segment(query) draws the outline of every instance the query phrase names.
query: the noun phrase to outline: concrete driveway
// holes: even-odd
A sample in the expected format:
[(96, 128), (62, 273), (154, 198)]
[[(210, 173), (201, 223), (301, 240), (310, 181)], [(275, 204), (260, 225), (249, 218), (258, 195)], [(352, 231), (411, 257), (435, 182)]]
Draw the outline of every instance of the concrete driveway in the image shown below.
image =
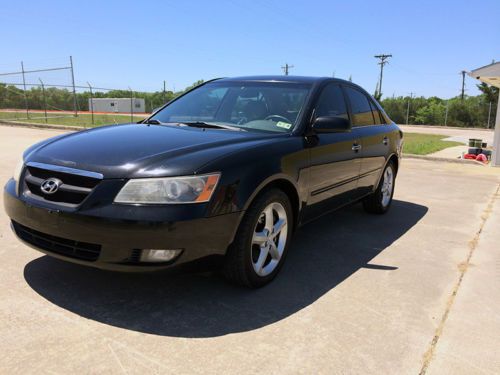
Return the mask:
[[(0, 373), (187, 373), (191, 374), (252, 373), (362, 374), (371, 373), (398, 374), (500, 373), (500, 250), (498, 246), (500, 236), (499, 169), (407, 159), (403, 161), (397, 181), (395, 199), (390, 212), (383, 216), (368, 215), (357, 205), (326, 216), (302, 228), (297, 234), (282, 272), (272, 284), (259, 290), (249, 290), (229, 285), (219, 277), (209, 274), (169, 274), (137, 275), (110, 273), (58, 261), (22, 245), (10, 231), (8, 218), (0, 212), (0, 254), (3, 260), (0, 276)], [(0, 127), (0, 182), (4, 183), (10, 176), (21, 150), (32, 143), (58, 133), (53, 131)]]

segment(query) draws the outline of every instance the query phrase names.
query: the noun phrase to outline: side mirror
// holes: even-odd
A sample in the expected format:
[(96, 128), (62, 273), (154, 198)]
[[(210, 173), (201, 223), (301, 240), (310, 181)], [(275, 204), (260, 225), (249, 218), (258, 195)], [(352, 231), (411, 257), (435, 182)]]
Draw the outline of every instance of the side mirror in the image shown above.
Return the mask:
[(327, 117), (317, 117), (313, 125), (313, 129), (314, 129), (316, 133), (330, 133), (351, 132), (351, 125), (349, 120), (342, 117), (329, 116)]

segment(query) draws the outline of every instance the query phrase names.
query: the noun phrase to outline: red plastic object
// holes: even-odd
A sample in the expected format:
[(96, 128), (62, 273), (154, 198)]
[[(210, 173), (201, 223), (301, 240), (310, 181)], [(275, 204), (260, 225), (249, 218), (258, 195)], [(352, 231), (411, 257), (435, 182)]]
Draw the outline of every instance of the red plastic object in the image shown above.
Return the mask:
[(476, 155), (474, 154), (468, 154), (470, 153), (466, 154), (462, 157), (465, 159), (476, 160)]
[(486, 163), (488, 162), (488, 160), (486, 156), (487, 155), (482, 154), (478, 154), (480, 155), (477, 155), (476, 160), (481, 162)]

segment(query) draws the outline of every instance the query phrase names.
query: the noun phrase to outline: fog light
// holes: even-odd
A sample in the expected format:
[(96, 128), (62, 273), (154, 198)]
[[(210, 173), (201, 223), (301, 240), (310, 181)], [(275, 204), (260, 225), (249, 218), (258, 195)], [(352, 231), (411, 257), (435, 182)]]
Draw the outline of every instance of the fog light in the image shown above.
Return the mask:
[(171, 260), (178, 256), (182, 251), (181, 249), (143, 249), (141, 253), (140, 262), (166, 262)]

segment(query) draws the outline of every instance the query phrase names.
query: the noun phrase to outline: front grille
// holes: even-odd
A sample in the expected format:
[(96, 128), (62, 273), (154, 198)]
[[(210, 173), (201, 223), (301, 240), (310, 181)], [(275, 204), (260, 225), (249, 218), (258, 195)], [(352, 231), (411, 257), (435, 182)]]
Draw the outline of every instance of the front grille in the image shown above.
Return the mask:
[(87, 261), (96, 261), (100, 255), (101, 245), (77, 241), (72, 240), (59, 237), (40, 232), (24, 226), (16, 222), (12, 221), (13, 226), (17, 236), (26, 242), (46, 251), (62, 255), (69, 257)]
[[(78, 170), (74, 173), (54, 170), (42, 168), (28, 164), (24, 174), (24, 193), (36, 199), (60, 203), (71, 206), (79, 205), (91, 192), (93, 188), (97, 186), (101, 180), (100, 178), (77, 174)], [(52, 194), (45, 194), (41, 189), (42, 183), (49, 178), (58, 178), (62, 183), (57, 191)]]

